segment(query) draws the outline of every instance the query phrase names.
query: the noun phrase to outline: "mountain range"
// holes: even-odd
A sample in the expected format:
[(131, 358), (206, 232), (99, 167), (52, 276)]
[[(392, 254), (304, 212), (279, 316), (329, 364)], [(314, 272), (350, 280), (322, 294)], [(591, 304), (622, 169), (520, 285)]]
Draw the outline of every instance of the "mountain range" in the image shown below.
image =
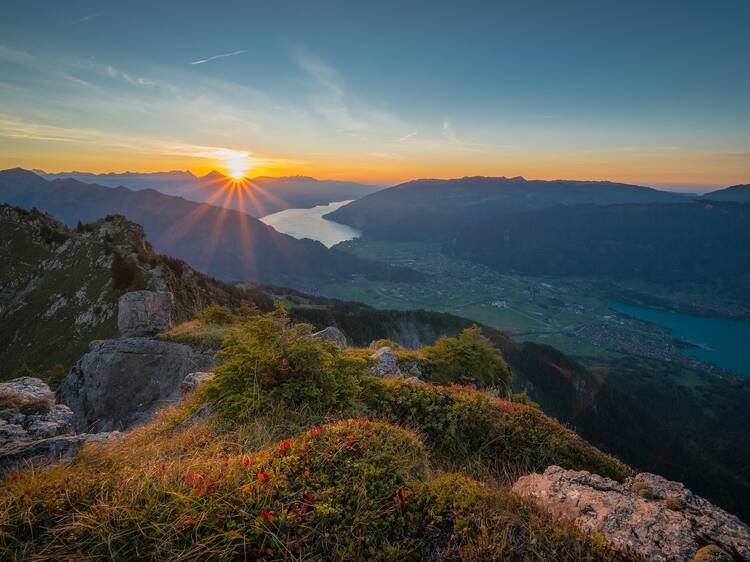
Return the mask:
[(541, 180), (527, 180), (521, 177), (466, 177), (452, 180), (425, 179), (412, 181), (379, 191), (348, 204), (327, 215), (332, 220), (352, 226), (362, 231), (364, 237), (392, 240), (429, 240), (449, 238), (459, 231), (483, 221), (510, 214), (560, 205), (592, 204), (601, 205), (633, 203), (680, 203), (689, 199), (685, 196), (641, 186), (620, 183), (564, 180), (545, 181)]
[(487, 220), (462, 231), (444, 247), (447, 253), (483, 263), (504, 272), (562, 277), (581, 276), (610, 276), (618, 278), (642, 279), (666, 284), (689, 281), (693, 283), (721, 283), (727, 287), (742, 280), (750, 270), (750, 205), (731, 202), (696, 201), (666, 205), (660, 204), (589, 205), (559, 206), (506, 216), (499, 220)]
[(0, 202), (27, 208), (35, 207), (52, 214), (70, 226), (75, 226), (78, 221), (91, 222), (111, 214), (121, 214), (142, 225), (157, 251), (185, 260), (198, 270), (224, 280), (256, 281), (308, 288), (326, 280), (350, 278), (353, 274), (382, 279), (417, 279), (422, 276), (413, 271), (396, 269), (329, 249), (318, 242), (307, 239), (300, 240), (278, 232), (245, 213), (164, 194), (152, 189), (136, 191), (123, 187), (111, 188), (70, 179), (47, 180), (30, 171), (17, 168), (0, 172)]
[(115, 188), (124, 186), (136, 191), (154, 189), (166, 194), (182, 197), (189, 200), (241, 211), (257, 218), (289, 208), (309, 208), (337, 201), (355, 200), (381, 189), (381, 187), (345, 181), (321, 180), (306, 176), (269, 177), (265, 176), (235, 180), (215, 170), (203, 176), (198, 176), (189, 171), (177, 171), (146, 173), (125, 172), (96, 174), (84, 172), (47, 173), (40, 170), (33, 171), (47, 180), (68, 179)]
[(710, 192), (704, 195), (704, 199), (719, 201), (750, 202), (750, 184), (745, 184), (741, 185), (737, 185)]

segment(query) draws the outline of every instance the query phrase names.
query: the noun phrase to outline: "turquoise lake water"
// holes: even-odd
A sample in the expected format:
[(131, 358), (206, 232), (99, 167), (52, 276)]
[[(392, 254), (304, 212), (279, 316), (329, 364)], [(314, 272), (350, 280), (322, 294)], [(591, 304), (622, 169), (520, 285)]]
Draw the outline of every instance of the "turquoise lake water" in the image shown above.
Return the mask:
[(278, 231), (297, 238), (308, 238), (319, 241), (329, 248), (340, 242), (358, 237), (361, 233), (354, 228), (322, 218), (325, 215), (352, 201), (340, 201), (307, 209), (294, 208), (263, 216), (260, 220)]
[(750, 320), (733, 320), (689, 315), (631, 305), (610, 301), (607, 305), (612, 309), (638, 319), (659, 325), (669, 330), (675, 338), (702, 346), (697, 348), (686, 348), (684, 352), (706, 361), (746, 376), (750, 377)]

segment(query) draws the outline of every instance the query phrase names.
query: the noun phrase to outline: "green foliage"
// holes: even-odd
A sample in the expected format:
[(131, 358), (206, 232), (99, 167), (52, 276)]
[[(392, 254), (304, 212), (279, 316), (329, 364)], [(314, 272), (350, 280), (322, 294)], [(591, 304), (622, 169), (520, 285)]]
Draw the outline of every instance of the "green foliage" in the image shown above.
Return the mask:
[(125, 291), (139, 289), (145, 286), (145, 280), (142, 272), (135, 260), (128, 256), (124, 256), (119, 252), (114, 252), (111, 268), (111, 272), (113, 280), (113, 287), (115, 291)]
[(434, 345), (423, 348), (422, 352), (431, 365), (429, 376), (432, 381), (441, 384), (473, 384), (481, 388), (496, 388), (503, 394), (509, 393), (511, 386), (511, 372), (500, 351), (484, 336), (477, 325), (461, 331), (457, 338), (442, 337)]
[(359, 379), (365, 364), (362, 359), (344, 354), (333, 343), (311, 338), (312, 326), (305, 324), (291, 324), (281, 310), (260, 315), (232, 328), (224, 341), (220, 357), (224, 362), (216, 371), (216, 377), (204, 387), (209, 400), (218, 401), (228, 419), (241, 419), (253, 414), (261, 406), (273, 400), (291, 404), (304, 404), (328, 410), (345, 410), (351, 407), (359, 388)]
[(228, 325), (232, 323), (234, 319), (232, 312), (226, 307), (214, 304), (212, 304), (205, 308), (199, 313), (198, 317), (201, 323), (209, 325)]
[(445, 387), (409, 384), (399, 379), (363, 378), (360, 397), (371, 413), (394, 423), (416, 426), (439, 457), (463, 468), (478, 461), (497, 475), (542, 471), (548, 466), (554, 464), (570, 469), (585, 470), (621, 481), (632, 473), (631, 469), (616, 459), (600, 451), (537, 409), (494, 398), (485, 393), (460, 386)]
[(531, 399), (526, 391), (517, 393), (513, 393), (510, 398), (511, 402), (521, 404), (539, 409), (541, 410), (540, 405), (532, 400)]

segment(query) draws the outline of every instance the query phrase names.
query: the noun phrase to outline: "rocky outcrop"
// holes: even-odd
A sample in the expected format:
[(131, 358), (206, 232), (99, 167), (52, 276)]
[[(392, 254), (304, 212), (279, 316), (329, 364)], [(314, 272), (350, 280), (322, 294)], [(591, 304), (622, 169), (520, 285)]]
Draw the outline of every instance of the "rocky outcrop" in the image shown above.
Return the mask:
[(207, 371), (216, 364), (213, 353), (198, 351), (186, 345), (143, 338), (134, 337), (115, 340), (93, 341), (89, 352), (80, 359), (62, 382), (57, 394), (59, 401), (70, 406), (74, 413), (74, 428), (78, 431), (109, 431), (126, 429), (149, 419), (156, 410), (179, 397), (181, 384), (188, 373), (199, 371)]
[(211, 372), (193, 372), (186, 375), (180, 385), (180, 394), (184, 396), (193, 392), (204, 382), (212, 379), (215, 375)]
[(174, 299), (172, 293), (164, 291), (154, 291), (140, 290), (126, 293), (119, 298), (118, 305), (118, 312), (117, 321), (120, 334), (124, 336), (155, 334), (167, 330), (172, 327), (172, 309)]
[(392, 348), (386, 346), (381, 348), (374, 352), (370, 357), (376, 362), (370, 369), (370, 373), (376, 376), (396, 375), (401, 376), (401, 372), (399, 367), (397, 358), (391, 349)]
[(0, 384), (0, 456), (5, 447), (20, 442), (26, 442), (53, 437), (72, 432), (73, 413), (68, 406), (54, 403), (54, 394), (43, 380), (33, 377), (22, 377)]
[[(572, 519), (578, 527), (587, 532), (595, 532), (623, 554), (632, 554), (653, 562), (691, 562), (699, 556), (701, 560), (722, 560), (714, 556), (724, 553), (737, 560), (750, 561), (750, 529), (738, 519), (691, 492), (681, 484), (650, 473), (641, 473), (621, 484), (609, 479), (583, 471), (570, 471), (551, 465), (541, 474), (533, 474), (522, 477), (514, 484), (513, 491), (523, 496), (533, 498), (537, 504), (555, 516), (562, 516)], [(707, 550), (701, 548), (710, 545), (715, 548)]]
[(22, 377), (0, 384), (0, 476), (21, 463), (39, 463), (72, 458), (85, 442), (110, 438), (111, 434), (73, 434), (73, 413), (67, 405), (54, 403), (55, 396), (46, 383), (35, 377)]
[(35, 377), (20, 377), (6, 382), (0, 383), (0, 396), (13, 396), (22, 402), (28, 402), (34, 400), (47, 400), (52, 401), (56, 398), (54, 394), (46, 383), (40, 379)]
[(330, 341), (337, 345), (338, 348), (343, 351), (347, 349), (348, 344), (345, 335), (336, 326), (329, 326), (322, 330), (313, 334), (312, 337), (318, 339), (325, 341)]
[(119, 438), (122, 434), (118, 432), (107, 432), (95, 434), (68, 434), (30, 441), (19, 441), (0, 448), (0, 477), (18, 466), (30, 464), (34, 465), (62, 461), (71, 461), (85, 443), (98, 442)]

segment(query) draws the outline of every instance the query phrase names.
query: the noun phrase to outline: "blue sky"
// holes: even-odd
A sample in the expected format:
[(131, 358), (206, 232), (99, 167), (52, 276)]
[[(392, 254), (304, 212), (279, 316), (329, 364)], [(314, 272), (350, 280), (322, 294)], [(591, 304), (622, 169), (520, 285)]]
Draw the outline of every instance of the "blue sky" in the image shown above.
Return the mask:
[(695, 189), (750, 181), (750, 3), (744, 0), (707, 2), (564, 2), (558, 1), (432, 2), (274, 1), (258, 2), (4, 1), (0, 23), (0, 164), (51, 169), (123, 170), (190, 169), (201, 172), (238, 158), (262, 173), (300, 173), (387, 183), (418, 177), (446, 177), (481, 174), (618, 180)]

